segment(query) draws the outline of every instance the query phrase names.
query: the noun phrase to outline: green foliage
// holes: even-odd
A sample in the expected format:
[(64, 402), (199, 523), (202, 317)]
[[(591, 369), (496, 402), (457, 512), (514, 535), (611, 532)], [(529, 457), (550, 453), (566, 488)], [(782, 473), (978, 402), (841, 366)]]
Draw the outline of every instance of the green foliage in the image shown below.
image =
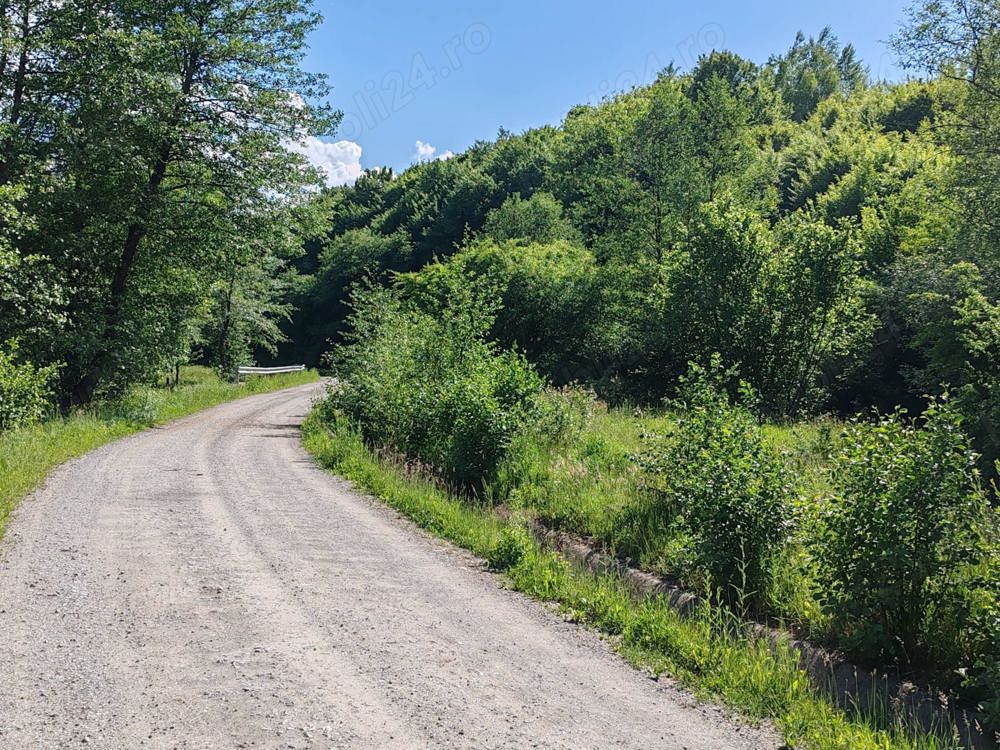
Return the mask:
[[(697, 113), (693, 104), (676, 81), (665, 79), (657, 82), (649, 93), (648, 108), (637, 117), (623, 148), (633, 183), (631, 187), (632, 200), (622, 203), (621, 210), (629, 219), (627, 250), (641, 249), (659, 262), (667, 251), (676, 234), (706, 196), (708, 184), (700, 180), (697, 168)], [(733, 134), (738, 138), (738, 127)]]
[(931, 402), (922, 427), (907, 421), (899, 414), (881, 419), (875, 424), (855, 423), (848, 427), (833, 465), (832, 480), (837, 492), (827, 502), (819, 555), (828, 602), (849, 647), (867, 656), (914, 665), (960, 668), (972, 674), (978, 660), (996, 660), (996, 619), (1000, 578), (986, 579), (996, 573), (995, 561), (998, 550), (997, 528), (975, 469), (975, 457), (960, 427), (961, 417), (951, 403)]
[(363, 429), (366, 438), (374, 445), (390, 447), (429, 465), (448, 480), (472, 489), (482, 489), (508, 454), (518, 434), (536, 417), (542, 382), (521, 354), (499, 350), (483, 338), (492, 322), (487, 301), (473, 286), (457, 284), (447, 303), (432, 315), (409, 307), (392, 291), (374, 289), (356, 292), (350, 343), (338, 352), (336, 372), (341, 381), (331, 396), (332, 403)]
[(800, 121), (807, 119), (822, 101), (836, 94), (847, 95), (865, 86), (867, 82), (867, 70), (857, 58), (853, 45), (842, 46), (828, 26), (822, 30), (818, 37), (807, 39), (800, 31), (786, 55), (773, 57), (767, 64), (774, 76), (776, 86), (786, 104), (790, 106), (793, 119)]
[(910, 330), (909, 348), (915, 356), (900, 369), (912, 390), (937, 395), (951, 387), (955, 403), (965, 416), (965, 428), (976, 440), (977, 448), (984, 454), (979, 466), (989, 478), (996, 478), (995, 463), (1000, 454), (1000, 300), (992, 299), (988, 284), (978, 266), (965, 262), (948, 265), (947, 259), (929, 258), (895, 266), (890, 287), (899, 321)]
[(9, 339), (0, 350), (0, 432), (39, 422), (52, 408), (52, 385), (56, 375), (56, 366), (38, 368), (29, 362), (18, 362), (18, 341)]
[[(844, 413), (873, 405), (917, 404), (923, 392), (906, 374), (912, 349), (923, 357), (922, 330), (900, 325), (901, 302), (890, 286), (897, 263), (925, 272), (923, 261), (946, 253), (956, 263), (970, 255), (956, 227), (956, 157), (935, 138), (964, 100), (955, 83), (944, 80), (871, 86), (853, 51), (827, 30), (814, 39), (799, 38), (789, 52), (760, 67), (727, 51), (709, 53), (687, 76), (667, 68), (653, 84), (572, 109), (561, 125), (514, 134), (502, 130), (495, 143), (480, 142), (453, 160), (416, 165), (395, 179), (380, 170), (330, 194), (330, 251), (314, 244), (300, 268), (316, 276), (298, 302), (302, 311), (288, 331), (298, 341), (280, 350), (315, 361), (328, 342), (339, 343), (347, 312), (343, 290), (369, 275), (385, 286), (396, 272), (413, 273), (454, 256), (462, 274), (488, 275), (504, 294), (490, 337), (503, 346), (517, 344), (540, 370), (557, 383), (584, 380), (608, 399), (654, 402), (672, 394), (690, 359), (704, 364), (714, 351), (754, 386), (767, 413), (792, 417), (804, 410), (831, 408)], [(976, 260), (986, 279), (997, 277), (988, 264)], [(574, 251), (553, 251), (559, 241), (573, 245)]]
[(316, 266), (296, 301), (299, 311), (296, 317), (297, 324), (289, 333), (296, 339), (293, 356), (315, 362), (328, 350), (331, 342), (340, 342), (349, 312), (350, 287), (358, 281), (365, 279), (383, 279), (388, 272), (406, 270), (411, 267), (412, 246), (405, 233), (399, 232), (392, 235), (382, 235), (366, 227), (347, 230), (333, 238), (319, 252)]
[(571, 224), (564, 218), (561, 204), (557, 202), (551, 194), (539, 192), (524, 200), (518, 192), (508, 197), (501, 206), (487, 214), (483, 235), (498, 243), (503, 243), (510, 240), (518, 240), (528, 243), (549, 243), (561, 240), (571, 241), (577, 238), (578, 234)]
[(756, 164), (760, 159), (753, 142), (751, 129), (753, 117), (750, 104), (740, 91), (733, 91), (729, 80), (714, 75), (686, 86), (681, 81), (665, 76), (656, 82), (634, 106), (642, 107), (625, 133), (625, 138), (617, 148), (628, 169), (628, 194), (620, 196), (618, 211), (627, 222), (620, 231), (621, 238), (611, 238), (607, 252), (631, 257), (639, 250), (661, 262), (697, 212), (697, 207), (726, 193), (749, 202), (759, 193), (767, 194), (767, 189), (753, 190)]
[(765, 124), (772, 123), (781, 116), (781, 101), (770, 76), (761, 75), (761, 70), (756, 64), (730, 51), (714, 50), (708, 54), (701, 56), (691, 74), (690, 90), (694, 98), (698, 97), (705, 86), (714, 78), (718, 78), (726, 84), (730, 94), (749, 108), (752, 124)]
[(301, 70), (306, 37), (319, 21), (308, 1), (242, 0), (218, 3), (110, 2), (99, 5), (28, 0), (4, 3), (0, 37), (5, 59), (21, 62), (0, 67), (0, 154), (0, 335), (20, 337), (30, 359), (43, 365), (60, 363), (60, 401), (85, 404), (96, 396), (121, 394), (131, 385), (151, 381), (165, 365), (187, 360), (196, 344), (205, 344), (204, 357), (225, 368), (258, 345), (269, 348), (278, 340), (277, 323), (288, 314), (284, 268), (316, 226), (309, 207), (318, 176), (295, 150), (294, 140), (331, 130), (338, 117), (324, 106), (310, 105), (326, 95), (325, 79)]
[[(841, 445), (828, 426), (797, 428), (760, 425), (758, 415), (787, 419), (831, 409), (841, 415), (905, 404), (919, 414), (933, 396), (949, 390), (987, 470), (992, 470), (1000, 412), (996, 215), (997, 25), (992, 5), (957, 2), (920, 4), (899, 45), (937, 75), (929, 81), (871, 85), (853, 49), (827, 29), (759, 67), (727, 51), (704, 56), (689, 75), (668, 68), (653, 84), (572, 109), (562, 124), (480, 142), (451, 161), (417, 165), (396, 178), (384, 172), (366, 174), (356, 187), (330, 191), (330, 249), (312, 245), (300, 268), (314, 276), (295, 327), (313, 352), (340, 340), (346, 314), (343, 291), (361, 279), (394, 289), (355, 314), (349, 348), (357, 369), (342, 361), (345, 400), (333, 421), (341, 431), (353, 419), (370, 445), (391, 448), (449, 478), (565, 529), (594, 536), (650, 569), (752, 596), (756, 606), (814, 635), (934, 670), (945, 688), (957, 687), (944, 673), (962, 669), (965, 695), (995, 701), (995, 553), (943, 563), (915, 596), (905, 593), (917, 636), (874, 634), (855, 612), (815, 538), (835, 547), (824, 511), (843, 507), (819, 497), (853, 498), (863, 492), (846, 467), (826, 475), (827, 454)], [(575, 402), (574, 392), (527, 399), (528, 388), (513, 388), (530, 408), (489, 396), (529, 362), (556, 385), (580, 380), (614, 403), (648, 405), (675, 394), (690, 361), (706, 366), (716, 353), (733, 373), (723, 382), (697, 381), (666, 416)], [(901, 426), (884, 455), (883, 500), (903, 508), (919, 488), (894, 470), (936, 460), (923, 431)], [(623, 622), (616, 606), (606, 602), (579, 607), (639, 648), (671, 649), (679, 638), (670, 625)], [(513, 576), (536, 560), (516, 535), (480, 548)], [(882, 523), (898, 558), (916, 555), (903, 530), (917, 522), (900, 510), (901, 530), (872, 514), (853, 521)], [(540, 596), (564, 589), (567, 571), (547, 562), (524, 584)], [(927, 474), (926, 484), (955, 501), (955, 519), (961, 494)], [(742, 380), (758, 395), (752, 405), (736, 406)], [(437, 505), (428, 523), (445, 526), (447, 514)], [(864, 591), (874, 602), (885, 593), (875, 582)], [(980, 537), (996, 537), (995, 526), (982, 522)], [(508, 432), (488, 426), (495, 422), (518, 425)], [(647, 446), (644, 466), (631, 459)], [(719, 665), (687, 657), (709, 671)], [(846, 553), (851, 535), (836, 536)], [(652, 449), (644, 433), (660, 434)]]
[(502, 243), (478, 241), (446, 261), (427, 266), (418, 273), (401, 276), (398, 283), (405, 295), (431, 309), (446, 304), (456, 287), (468, 284), (486, 284), (495, 291), (501, 302), (491, 329), (491, 337), (504, 348), (518, 348), (554, 381), (562, 383), (587, 376), (592, 366), (592, 332), (597, 324), (599, 309), (593, 302), (598, 291), (597, 264), (591, 252), (563, 241), (539, 243), (512, 240)]
[(705, 364), (714, 353), (719, 353), (725, 362), (743, 365), (756, 356), (766, 335), (765, 329), (770, 312), (762, 295), (773, 255), (769, 230), (766, 224), (750, 212), (717, 204), (704, 207), (700, 212), (687, 240), (677, 270), (669, 277), (665, 315), (672, 317), (672, 325), (664, 327), (669, 337), (666, 347), (671, 356), (673, 369), (680, 375), (689, 360)]
[(816, 392), (821, 366), (838, 358), (849, 362), (866, 342), (872, 327), (858, 290), (856, 250), (850, 232), (793, 216), (773, 229), (752, 213), (731, 206), (711, 204), (702, 207), (684, 243), (675, 269), (670, 273), (661, 297), (662, 324), (653, 336), (656, 372), (675, 377), (689, 361), (707, 363), (714, 352), (721, 355), (723, 361), (738, 368), (742, 377), (761, 395), (763, 408), (771, 413), (792, 414), (822, 399)]
[(717, 368), (707, 372), (695, 366), (685, 379), (676, 422), (669, 436), (660, 438), (642, 459), (652, 496), (638, 514), (655, 518), (666, 528), (677, 526), (684, 543), (689, 544), (692, 566), (707, 576), (711, 586), (719, 586), (727, 593), (738, 592), (757, 599), (768, 585), (772, 561), (788, 539), (793, 522), (791, 478), (766, 443), (760, 424), (746, 408), (732, 404), (722, 385), (723, 375)]
[(468, 231), (479, 231), (489, 209), (494, 207), (493, 199), (497, 186), (492, 177), (475, 166), (469, 158), (458, 157), (444, 161), (431, 161), (409, 170), (387, 187), (385, 197), (388, 209), (378, 222), (381, 233), (390, 235), (403, 231), (412, 241), (415, 264), (422, 265), (432, 260), (435, 255), (448, 255), (455, 251)]
[(856, 368), (875, 327), (874, 316), (866, 309), (865, 284), (859, 277), (859, 248), (854, 233), (843, 227), (835, 227), (794, 216), (777, 225), (775, 233), (776, 249), (764, 288), (765, 308), (771, 315), (764, 343), (766, 353), (749, 359), (742, 373), (759, 391), (764, 408), (773, 414), (790, 415), (814, 409), (824, 401), (823, 368), (850, 371)]
[[(345, 436), (353, 419), (370, 445), (402, 453), (452, 482), (633, 552), (645, 566), (754, 593), (758, 604), (826, 636), (846, 632), (867, 650), (964, 672), (968, 690), (996, 702), (996, 560), (993, 552), (938, 566), (912, 602), (919, 632), (905, 638), (868, 633), (866, 620), (835, 602), (836, 627), (827, 623), (810, 538), (822, 524), (806, 499), (800, 535), (785, 545), (789, 482), (769, 449), (773, 431), (732, 400), (742, 379), (758, 394), (754, 412), (788, 419), (804, 411), (925, 408), (925, 396), (951, 392), (989, 480), (1000, 452), (1000, 231), (1000, 53), (1000, 14), (994, 2), (919, 2), (895, 43), (908, 63), (931, 73), (931, 80), (872, 86), (853, 49), (827, 29), (760, 66), (723, 50), (702, 57), (688, 75), (667, 68), (653, 84), (572, 109), (562, 123), (477, 143), (454, 159), (366, 172), (354, 185), (322, 190), (291, 141), (332, 131), (338, 116), (321, 106), (327, 83), (300, 68), (308, 34), (319, 20), (307, 0), (238, 0), (204, 9), (199, 2), (72, 4), (53, 0), (13, 0), (4, 5), (0, 46), (25, 62), (0, 69), (0, 341), (19, 340), (19, 355), (4, 355), (2, 382), (17, 383), (17, 420), (38, 418), (50, 385), (63, 406), (97, 399), (109, 425), (149, 423), (163, 416), (160, 393), (140, 387), (176, 364), (197, 359), (225, 371), (259, 356), (316, 363), (332, 343), (342, 380), (328, 417)], [(476, 535), (474, 514), (461, 519), (423, 494), (412, 502), (430, 525), (471, 542), (514, 572), (531, 567), (533, 592), (566, 592), (567, 572), (520, 542)], [(607, 409), (579, 390), (544, 395), (536, 369), (556, 385), (582, 381), (616, 403), (655, 403), (674, 394), (690, 360), (706, 366), (716, 352), (736, 373), (725, 383), (691, 385), (676, 415), (651, 417)], [(643, 649), (678, 652), (678, 629), (647, 612), (628, 623), (610, 594), (598, 605), (573, 604)], [(890, 435), (878, 461), (907, 466), (940, 449), (949, 462), (962, 451), (912, 428), (882, 426)], [(809, 493), (860, 497), (858, 473), (819, 478), (819, 447), (789, 460)], [(643, 432), (666, 433), (649, 461), (658, 468), (646, 515), (638, 514), (643, 471), (629, 456), (641, 450)], [(881, 500), (905, 508), (919, 488), (886, 468)], [(361, 467), (366, 446), (352, 438), (344, 455)], [(674, 666), (718, 667), (688, 652)]]
[[(36, 255), (22, 255), (6, 247), (0, 239), (0, 340), (18, 339), (31, 342), (27, 355), (49, 361), (53, 355), (50, 338), (47, 334), (66, 322), (62, 312), (63, 296), (51, 263), (43, 257)], [(9, 220), (20, 220), (20, 217), (0, 217), (0, 225)]]
[(546, 180), (546, 187), (567, 209), (567, 214), (589, 245), (617, 238), (628, 225), (628, 207), (641, 197), (634, 184), (622, 170), (623, 154), (633, 123), (644, 107), (638, 95), (626, 95), (605, 103), (600, 107), (576, 107), (569, 112), (553, 144), (553, 164)]
[(533, 543), (527, 531), (517, 526), (506, 526), (502, 531), (499, 538), (487, 557), (487, 561), (493, 569), (501, 571), (509, 570), (519, 565), (532, 550)]

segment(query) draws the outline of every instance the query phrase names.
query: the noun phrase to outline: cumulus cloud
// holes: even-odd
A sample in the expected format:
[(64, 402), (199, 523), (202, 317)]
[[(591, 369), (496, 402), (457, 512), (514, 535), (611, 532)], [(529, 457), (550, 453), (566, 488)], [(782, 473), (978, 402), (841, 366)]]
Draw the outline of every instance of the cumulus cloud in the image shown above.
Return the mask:
[(415, 146), (415, 151), (412, 157), (413, 161), (418, 162), (425, 162), (433, 160), (437, 160), (441, 161), (449, 159), (456, 155), (451, 151), (438, 152), (437, 148), (421, 140), (417, 140)]
[(312, 136), (307, 136), (302, 142), (289, 144), (289, 149), (304, 156), (310, 164), (320, 170), (325, 179), (327, 186), (343, 185), (353, 183), (362, 173), (361, 159), (362, 147), (358, 144), (351, 141), (343, 140), (331, 143)]
[(433, 158), (436, 151), (436, 147), (417, 139), (415, 146), (415, 151), (413, 155), (413, 161), (427, 161)]

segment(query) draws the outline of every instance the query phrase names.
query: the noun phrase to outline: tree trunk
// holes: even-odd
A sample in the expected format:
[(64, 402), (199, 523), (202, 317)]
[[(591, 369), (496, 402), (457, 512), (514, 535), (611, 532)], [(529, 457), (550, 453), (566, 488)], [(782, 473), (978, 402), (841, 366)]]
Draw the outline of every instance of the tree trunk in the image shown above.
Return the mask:
[[(175, 139), (169, 139), (160, 146), (153, 167), (138, 202), (135, 216), (127, 228), (126, 235), (109, 292), (100, 344), (86, 371), (72, 390), (72, 401), (76, 404), (85, 404), (92, 400), (98, 386), (105, 377), (114, 360), (114, 351), (117, 341), (118, 328), (130, 276), (136, 262), (140, 245), (148, 230), (148, 221), (174, 155)], [(181, 125), (183, 114), (184, 102), (192, 90), (195, 75), (200, 58), (197, 50), (191, 50), (187, 57), (180, 91), (182, 99), (176, 106), (172, 125), (175, 129)]]
[(164, 178), (170, 161), (171, 146), (164, 146), (147, 182), (136, 218), (128, 227), (125, 240), (112, 282), (105, 313), (101, 344), (87, 371), (74, 388), (72, 401), (76, 404), (85, 404), (92, 400), (97, 387), (105, 375), (114, 358), (113, 348), (117, 338), (117, 331), (130, 275), (135, 263), (141, 242), (147, 231), (146, 225), (155, 197)]
[(222, 325), (220, 329), (218, 348), (218, 354), (219, 366), (224, 372), (228, 365), (227, 358), (232, 316), (232, 302), (235, 291), (236, 279), (235, 269), (231, 276), (225, 300)]

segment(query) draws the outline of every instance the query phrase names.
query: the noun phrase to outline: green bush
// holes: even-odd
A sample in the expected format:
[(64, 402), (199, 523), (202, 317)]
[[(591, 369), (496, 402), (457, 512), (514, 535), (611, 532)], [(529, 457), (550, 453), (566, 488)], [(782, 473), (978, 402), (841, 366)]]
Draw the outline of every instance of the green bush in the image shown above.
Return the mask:
[(533, 547), (533, 543), (528, 533), (524, 528), (517, 526), (505, 526), (502, 531), (498, 540), (489, 553), (487, 561), (493, 570), (505, 571), (515, 567), (524, 559)]
[(832, 479), (839, 492), (828, 500), (818, 554), (831, 611), (847, 647), (864, 656), (910, 665), (935, 667), (943, 674), (959, 671), (973, 684), (996, 672), (1000, 657), (1000, 577), (996, 518), (991, 511), (976, 468), (977, 457), (963, 432), (958, 411), (946, 401), (932, 401), (921, 427), (898, 413), (868, 425), (857, 421), (846, 428), (840, 452), (833, 458)]
[(52, 366), (37, 369), (31, 362), (17, 362), (18, 343), (11, 339), (0, 350), (0, 432), (33, 423), (42, 419), (51, 408), (52, 390), (51, 386), (56, 374), (56, 368)]
[(723, 376), (716, 364), (710, 372), (694, 366), (683, 382), (675, 429), (668, 435), (657, 438), (643, 460), (651, 493), (649, 510), (664, 523), (675, 526), (675, 544), (678, 540), (689, 547), (690, 564), (707, 575), (712, 585), (755, 598), (768, 587), (771, 560), (787, 541), (792, 526), (793, 496), (788, 472), (766, 443), (760, 423), (747, 408), (733, 404), (722, 385)]
[(1000, 732), (1000, 544), (1000, 524), (994, 523), (981, 540), (981, 559), (974, 564), (960, 565), (935, 587), (934, 600), (926, 620), (928, 632), (929, 657), (939, 675), (938, 679), (947, 686), (959, 681), (964, 695), (976, 698), (993, 731)]
[(517, 436), (539, 413), (542, 381), (524, 358), (516, 352), (501, 350), (484, 338), (492, 322), (490, 309), (480, 293), (465, 283), (458, 283), (446, 302), (433, 315), (405, 304), (393, 290), (370, 289), (356, 294), (350, 343), (339, 350), (334, 358), (340, 384), (331, 397), (333, 404), (358, 425), (369, 442), (379, 446), (389, 446), (426, 465), (449, 481), (473, 490), (483, 490), (510, 452)]

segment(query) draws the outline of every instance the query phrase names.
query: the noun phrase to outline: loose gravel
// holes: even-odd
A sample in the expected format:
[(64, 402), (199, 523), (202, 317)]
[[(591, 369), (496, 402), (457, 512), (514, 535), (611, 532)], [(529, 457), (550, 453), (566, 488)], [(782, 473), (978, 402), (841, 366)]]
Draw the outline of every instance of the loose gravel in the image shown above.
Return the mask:
[(323, 387), (315, 384), (233, 402), (105, 446), (57, 470), (42, 488), (20, 505), (0, 546), (0, 748), (220, 748), (678, 748), (723, 750), (778, 747), (778, 739), (767, 729), (742, 726), (721, 710), (706, 706), (665, 680), (653, 681), (627, 665), (600, 638), (517, 593), (509, 591), (472, 556), (429, 537), (375, 501), (316, 467), (300, 446), (298, 427)]

